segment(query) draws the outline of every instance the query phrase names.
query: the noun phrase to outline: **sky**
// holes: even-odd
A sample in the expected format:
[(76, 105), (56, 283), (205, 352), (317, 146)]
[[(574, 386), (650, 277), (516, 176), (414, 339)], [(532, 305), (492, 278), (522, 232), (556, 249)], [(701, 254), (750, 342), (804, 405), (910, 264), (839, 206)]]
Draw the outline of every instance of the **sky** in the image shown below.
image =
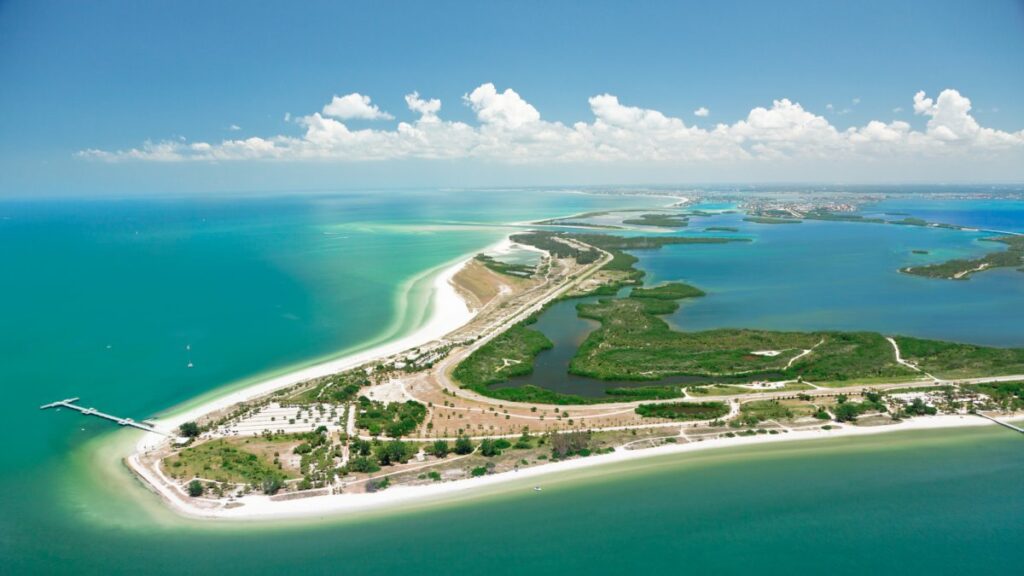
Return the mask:
[(55, 196), (408, 187), (468, 187), (806, 182), (810, 183), (1019, 182), (1024, 180), (1024, 6), (1022, 0), (801, 2), (442, 2), (303, 3), (156, 1), (63, 2), (0, 0), (0, 196)]

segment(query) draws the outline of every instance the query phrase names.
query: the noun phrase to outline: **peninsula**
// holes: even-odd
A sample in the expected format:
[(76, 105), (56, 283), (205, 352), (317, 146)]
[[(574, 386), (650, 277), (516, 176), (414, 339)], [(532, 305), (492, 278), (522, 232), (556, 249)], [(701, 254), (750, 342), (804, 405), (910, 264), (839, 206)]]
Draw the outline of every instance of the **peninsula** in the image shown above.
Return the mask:
[[(660, 319), (689, 298), (714, 298), (697, 287), (677, 282), (646, 287), (632, 252), (684, 244), (690, 249), (750, 239), (706, 236), (621, 236), (536, 230), (517, 233), (506, 241), (544, 253), (536, 267), (511, 264), (489, 255), (467, 258), (435, 273), (434, 318), (423, 330), (399, 342), (273, 379), (156, 422), (127, 459), (130, 468), (179, 513), (197, 517), (234, 519), (303, 516), (386, 505), (564, 469), (675, 451), (927, 427), (993, 424), (980, 414), (1010, 418), (1024, 407), (1024, 350), (990, 348), (869, 333), (817, 332), (809, 333), (735, 329), (688, 333), (675, 331)], [(531, 375), (536, 356), (552, 346), (549, 339), (530, 327), (554, 302), (582, 297), (578, 314), (600, 324), (576, 350), (568, 372), (608, 384), (602, 396), (567, 394), (548, 389), (545, 382), (519, 386), (496, 386), (513, 377)]]

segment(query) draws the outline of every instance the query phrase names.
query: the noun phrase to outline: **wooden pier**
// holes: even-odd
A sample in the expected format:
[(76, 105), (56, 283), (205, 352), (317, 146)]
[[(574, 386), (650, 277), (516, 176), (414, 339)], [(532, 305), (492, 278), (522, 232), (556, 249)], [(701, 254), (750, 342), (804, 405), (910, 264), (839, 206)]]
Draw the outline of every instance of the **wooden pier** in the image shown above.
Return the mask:
[(993, 417), (987, 415), (980, 412), (976, 412), (976, 415), (991, 421), (995, 423), (1020, 433), (1024, 434), (1024, 429), (1009, 423), (1001, 421)]
[(151, 425), (142, 422), (138, 422), (130, 418), (123, 418), (102, 412), (94, 408), (84, 408), (75, 404), (80, 398), (76, 397), (62, 400), (40, 406), (40, 409), (63, 408), (68, 408), (79, 412), (87, 416), (94, 416), (115, 422), (120, 425), (132, 427), (146, 431), (162, 434)]

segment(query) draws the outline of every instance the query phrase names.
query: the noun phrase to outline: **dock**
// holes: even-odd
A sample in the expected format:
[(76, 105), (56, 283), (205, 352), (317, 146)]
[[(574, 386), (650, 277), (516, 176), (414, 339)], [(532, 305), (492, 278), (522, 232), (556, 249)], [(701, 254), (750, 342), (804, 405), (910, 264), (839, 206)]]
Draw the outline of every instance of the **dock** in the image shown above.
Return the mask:
[(123, 418), (102, 412), (94, 408), (85, 408), (75, 403), (81, 399), (76, 397), (74, 398), (69, 398), (40, 406), (41, 410), (57, 408), (68, 408), (79, 412), (87, 416), (94, 416), (114, 422), (122, 426), (132, 427), (149, 432), (163, 434), (150, 424), (136, 421), (130, 418)]
[(1001, 421), (993, 417), (987, 415), (980, 412), (976, 412), (976, 415), (988, 420), (1017, 432), (1024, 434), (1024, 429), (1014, 425), (1007, 422)]

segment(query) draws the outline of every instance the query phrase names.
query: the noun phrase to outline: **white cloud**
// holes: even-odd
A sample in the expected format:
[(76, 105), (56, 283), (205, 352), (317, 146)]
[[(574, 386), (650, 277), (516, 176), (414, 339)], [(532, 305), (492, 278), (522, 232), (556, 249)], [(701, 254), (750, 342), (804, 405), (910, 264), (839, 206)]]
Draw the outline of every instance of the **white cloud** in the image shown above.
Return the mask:
[(707, 107), (701, 107), (693, 111), (694, 115), (701, 118), (709, 116), (710, 112)]
[(831, 163), (886, 160), (899, 161), (953, 157), (964, 162), (997, 154), (1024, 151), (1024, 131), (1008, 132), (980, 126), (971, 113), (971, 101), (954, 89), (943, 90), (934, 100), (921, 91), (913, 97), (914, 113), (928, 118), (924, 130), (914, 130), (908, 122), (871, 120), (863, 126), (839, 130), (825, 118), (786, 98), (773, 101), (770, 107), (755, 107), (741, 120), (703, 129), (656, 110), (622, 104), (614, 94), (599, 94), (588, 99), (593, 119), (569, 125), (543, 119), (538, 110), (510, 88), (500, 92), (489, 82), (464, 95), (464, 102), (476, 113), (476, 124), (448, 121), (440, 117), (441, 100), (421, 98), (416, 91), (404, 97), (410, 110), (420, 117), (393, 127), (352, 129), (346, 119), (390, 118), (359, 93), (335, 98), (319, 112), (294, 118), (303, 133), (227, 140), (217, 143), (176, 141), (146, 142), (137, 148), (114, 151), (91, 149), (78, 152), (79, 156), (110, 161), (223, 161), (240, 160), (353, 162), (404, 159), (474, 159), (507, 164), (558, 164), (611, 162), (684, 164), (757, 162), (806, 159)]
[(499, 94), (492, 83), (487, 83), (478, 87), (468, 94), (464, 95), (464, 100), (476, 113), (480, 122), (500, 128), (515, 129), (540, 120), (540, 114), (535, 108), (520, 97), (516, 92), (509, 88)]
[(410, 110), (421, 114), (421, 120), (433, 122), (438, 120), (437, 115), (441, 108), (441, 101), (437, 99), (424, 100), (419, 97), (419, 92), (414, 92), (405, 96), (405, 100)]
[(892, 112), (897, 114), (903, 112), (903, 108), (901, 107), (894, 107), (892, 110)]
[(857, 105), (861, 102), (861, 98), (857, 97), (856, 97), (852, 99), (852, 104), (856, 106)]
[(387, 120), (394, 119), (391, 115), (380, 110), (377, 106), (372, 104), (370, 97), (355, 92), (344, 96), (334, 96), (331, 102), (324, 106), (322, 110), (323, 115), (343, 120), (352, 119), (379, 120)]
[(830, 112), (834, 110), (834, 107), (832, 103), (827, 103), (825, 107), (826, 109), (826, 110), (830, 111)]
[(241, 130), (241, 127), (238, 125), (236, 124), (232, 124), (229, 126), (229, 130), (232, 131), (237, 131)]

